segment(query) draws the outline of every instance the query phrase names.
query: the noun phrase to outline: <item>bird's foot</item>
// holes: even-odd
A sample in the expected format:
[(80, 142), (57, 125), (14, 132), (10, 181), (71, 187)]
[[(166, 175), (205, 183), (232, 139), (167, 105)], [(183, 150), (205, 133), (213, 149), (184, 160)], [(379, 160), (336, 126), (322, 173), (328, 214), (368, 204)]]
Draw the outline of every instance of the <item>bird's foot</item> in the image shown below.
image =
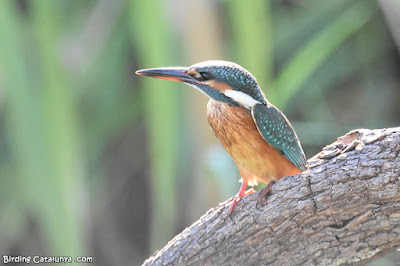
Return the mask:
[(257, 209), (260, 204), (261, 206), (263, 202), (265, 198), (265, 197), (275, 183), (275, 182), (273, 179), (267, 186), (262, 189), (261, 190), (257, 199), (256, 203), (256, 207)]
[(250, 195), (251, 194), (255, 192), (256, 190), (253, 188), (250, 189), (246, 191), (245, 190), (244, 196)]
[(252, 188), (248, 190), (243, 192), (241, 191), (237, 194), (233, 200), (233, 201), (230, 206), (228, 211), (228, 215), (231, 215), (235, 208), (237, 204), (243, 197), (253, 193), (256, 191)]

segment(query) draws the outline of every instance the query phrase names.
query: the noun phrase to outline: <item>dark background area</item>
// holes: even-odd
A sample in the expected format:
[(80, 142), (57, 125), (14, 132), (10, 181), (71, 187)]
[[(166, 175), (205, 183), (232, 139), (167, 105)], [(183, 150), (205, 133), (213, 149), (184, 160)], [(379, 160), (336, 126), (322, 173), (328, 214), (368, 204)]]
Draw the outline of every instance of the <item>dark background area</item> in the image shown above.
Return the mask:
[[(188, 65), (210, 59), (234, 61), (249, 70), (256, 77), (268, 100), (283, 111), (296, 129), (308, 158), (351, 129), (394, 127), (400, 123), (400, 5), (398, 1), (346, 0), (325, 1), (309, 0), (251, 1), (120, 0), (76, 1), (59, 0), (27, 1), (4, 1), (0, 6), (0, 255), (51, 256), (93, 256), (95, 265), (137, 265), (212, 207), (234, 195), (238, 190), (240, 176), (234, 164), (215, 138), (207, 122), (205, 111), (208, 98), (190, 87), (174, 82), (138, 77), (133, 72), (138, 69), (163, 66)], [(379, 261), (374, 265), (396, 265), (400, 259), (398, 252)]]

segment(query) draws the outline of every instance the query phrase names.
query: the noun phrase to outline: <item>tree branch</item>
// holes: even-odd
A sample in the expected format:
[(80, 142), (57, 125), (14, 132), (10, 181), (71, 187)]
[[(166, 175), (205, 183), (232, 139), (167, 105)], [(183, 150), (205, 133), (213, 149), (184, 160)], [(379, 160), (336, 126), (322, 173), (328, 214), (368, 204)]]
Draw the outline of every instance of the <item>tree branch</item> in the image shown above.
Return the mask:
[(227, 215), (230, 200), (209, 211), (196, 222), (173, 239), (161, 250), (157, 252), (145, 261), (144, 265), (280, 265), (335, 265), (359, 263), (363, 264), (400, 247), (400, 128), (391, 128), (378, 130), (353, 130), (324, 149), (308, 161), (309, 169), (298, 175), (281, 179), (273, 187), (266, 200), (267, 204), (257, 209), (255, 205), (257, 193), (247, 196), (239, 203), (231, 217)]

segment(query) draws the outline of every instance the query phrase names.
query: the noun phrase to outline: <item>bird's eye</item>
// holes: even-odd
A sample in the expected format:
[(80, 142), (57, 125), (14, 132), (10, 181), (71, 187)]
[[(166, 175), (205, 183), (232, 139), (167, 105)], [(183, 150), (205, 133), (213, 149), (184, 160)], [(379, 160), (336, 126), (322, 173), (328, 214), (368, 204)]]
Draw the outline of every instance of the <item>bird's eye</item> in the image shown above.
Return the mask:
[(206, 81), (211, 79), (211, 74), (207, 72), (199, 72), (200, 78), (199, 76), (199, 80)]

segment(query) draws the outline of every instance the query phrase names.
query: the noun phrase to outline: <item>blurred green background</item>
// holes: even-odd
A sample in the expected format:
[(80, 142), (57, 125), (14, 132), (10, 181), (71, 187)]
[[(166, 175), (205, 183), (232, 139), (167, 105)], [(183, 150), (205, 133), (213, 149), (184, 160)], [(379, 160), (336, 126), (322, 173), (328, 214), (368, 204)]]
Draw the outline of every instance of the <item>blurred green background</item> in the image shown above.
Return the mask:
[[(162, 66), (187, 65), (210, 59), (222, 59), (239, 63), (255, 75), (269, 100), (285, 112), (297, 131), (308, 158), (349, 130), (362, 127), (375, 128), (398, 126), (400, 121), (400, 2), (393, 0), (319, 1), (315, 0), (239, 1), (150, 0), (78, 1), (63, 0), (15, 1), (2, 0), (0, 7), (0, 255), (93, 256), (96, 265), (137, 265), (212, 207), (234, 195), (239, 189), (239, 174), (234, 164), (218, 143), (207, 123), (205, 110), (208, 99), (188, 86), (173, 82), (139, 77), (133, 74), (136, 69)], [(380, 261), (381, 265), (393, 265), (389, 258)]]

